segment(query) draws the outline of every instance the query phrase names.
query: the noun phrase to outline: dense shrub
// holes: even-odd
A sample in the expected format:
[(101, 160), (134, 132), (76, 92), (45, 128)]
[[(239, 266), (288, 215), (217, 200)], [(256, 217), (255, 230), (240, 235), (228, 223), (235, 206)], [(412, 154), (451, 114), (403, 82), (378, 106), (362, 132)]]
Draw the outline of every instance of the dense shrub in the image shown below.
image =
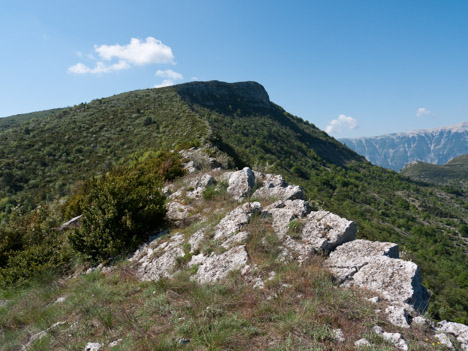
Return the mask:
[(172, 179), (184, 173), (179, 160), (173, 153), (160, 153), (154, 158), (143, 158), (134, 163), (131, 167), (117, 167), (101, 177), (95, 177), (85, 182), (81, 188), (70, 200), (65, 213), (71, 216), (83, 214), (81, 226), (75, 229), (69, 233), (69, 239), (74, 249), (93, 261), (100, 261), (105, 260), (133, 249), (140, 243), (147, 238), (149, 232), (164, 223), (165, 214), (165, 199), (160, 190), (164, 180)]

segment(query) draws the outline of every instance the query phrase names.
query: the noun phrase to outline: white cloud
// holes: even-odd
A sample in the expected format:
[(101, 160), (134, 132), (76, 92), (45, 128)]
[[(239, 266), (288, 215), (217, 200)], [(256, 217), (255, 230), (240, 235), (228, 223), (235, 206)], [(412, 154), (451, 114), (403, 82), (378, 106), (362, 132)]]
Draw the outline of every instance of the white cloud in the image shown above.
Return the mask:
[(157, 84), (153, 87), (156, 88), (160, 88), (174, 85), (175, 84), (173, 80), (169, 79), (165, 79), (159, 84)]
[(128, 69), (132, 67), (125, 61), (120, 61), (117, 63), (107, 65), (103, 62), (97, 62), (94, 68), (90, 68), (90, 67), (82, 63), (78, 63), (68, 68), (68, 72), (78, 74), (84, 74), (88, 73), (97, 74), (113, 72)]
[[(96, 62), (93, 68), (81, 62), (69, 67), (67, 72), (77, 74), (99, 74), (119, 71), (131, 68), (133, 66), (139, 66), (151, 64), (175, 64), (172, 49), (158, 40), (152, 37), (147, 37), (146, 40), (131, 38), (130, 43), (126, 45), (95, 45), (93, 50), (99, 55), (99, 60), (92, 54), (87, 55), (88, 59)], [(182, 79), (180, 74), (169, 70), (160, 72), (167, 72), (176, 76), (167, 76), (168, 79), (177, 80)], [(114, 60), (114, 63), (108, 62)]]
[(155, 64), (170, 63), (174, 64), (174, 57), (171, 48), (160, 41), (152, 37), (147, 37), (145, 42), (135, 38), (131, 38), (130, 43), (122, 46), (118, 44), (114, 45), (107, 45), (95, 46), (95, 50), (99, 55), (99, 56), (105, 60), (110, 60), (114, 58), (124, 60), (132, 64), (137, 65)]
[(432, 112), (425, 108), (418, 108), (417, 113), (416, 111), (416, 116), (419, 117), (421, 117), (425, 115), (430, 115), (431, 113)]
[(358, 126), (357, 121), (355, 118), (342, 114), (340, 115), (339, 115), (337, 119), (330, 121), (325, 130), (328, 134), (338, 133), (338, 134), (342, 132), (342, 128), (352, 129), (356, 129)]
[(183, 78), (182, 74), (173, 71), (169, 69), (167, 70), (158, 70), (155, 75), (158, 77), (165, 78), (160, 84), (156, 84), (153, 88), (159, 88), (174, 85), (176, 80), (182, 80)]
[(156, 73), (157, 78), (158, 77), (165, 78), (175, 81), (173, 80), (179, 80), (183, 79), (183, 78), (182, 74), (175, 72), (169, 69), (165, 70), (158, 70)]

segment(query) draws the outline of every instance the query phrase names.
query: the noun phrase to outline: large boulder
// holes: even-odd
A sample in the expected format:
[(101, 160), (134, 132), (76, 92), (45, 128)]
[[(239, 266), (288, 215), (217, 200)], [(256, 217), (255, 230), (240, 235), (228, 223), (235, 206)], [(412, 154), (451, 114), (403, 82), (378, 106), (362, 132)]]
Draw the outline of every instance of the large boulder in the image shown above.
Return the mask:
[(264, 174), (257, 172), (255, 172), (256, 179), (263, 185), (255, 191), (253, 195), (254, 198), (263, 199), (269, 199), (282, 200), (284, 201), (289, 200), (304, 199), (303, 189), (299, 186), (293, 185), (288, 185), (284, 179), (281, 175)]
[(357, 228), (354, 222), (353, 222), (327, 211), (314, 211), (308, 215), (304, 226), (302, 230), (302, 240), (310, 244), (318, 251), (330, 251), (334, 249), (339, 245), (355, 239)]
[(324, 263), (342, 286), (353, 286), (368, 289), (381, 295), (385, 300), (391, 304), (386, 310), (390, 322), (395, 325), (408, 328), (409, 326), (408, 311), (415, 311), (424, 312), (428, 305), (429, 297), (428, 291), (421, 285), (421, 274), (415, 263), (399, 259), (398, 246), (392, 243), (378, 242), (373, 242), (365, 240), (355, 240), (339, 246), (329, 257)]
[(360, 239), (351, 241), (337, 247), (336, 250), (331, 253), (329, 257), (324, 263), (325, 267), (329, 268), (339, 284), (343, 284), (352, 279), (353, 275), (364, 266), (376, 257), (386, 256), (393, 258), (398, 258), (399, 256), (397, 244), (385, 242), (374, 242)]
[(249, 167), (245, 167), (245, 168), (239, 171), (231, 173), (228, 181), (228, 185), (227, 192), (232, 195), (234, 199), (239, 201), (250, 195), (255, 185), (255, 176), (253, 172)]

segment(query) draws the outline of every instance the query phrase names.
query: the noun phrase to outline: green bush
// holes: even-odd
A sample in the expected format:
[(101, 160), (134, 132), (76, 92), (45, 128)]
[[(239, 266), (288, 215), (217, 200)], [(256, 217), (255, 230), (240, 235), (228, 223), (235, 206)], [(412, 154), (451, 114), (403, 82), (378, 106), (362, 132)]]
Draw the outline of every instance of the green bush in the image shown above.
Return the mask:
[(70, 232), (68, 238), (73, 248), (92, 261), (102, 261), (124, 253), (136, 248), (139, 244), (147, 238), (149, 232), (163, 224), (165, 217), (165, 199), (160, 190), (164, 180), (173, 179), (184, 172), (176, 155), (169, 153), (161, 153), (155, 158), (139, 160), (130, 167), (119, 167), (100, 177), (93, 178), (84, 183), (79, 192), (72, 196), (65, 212), (71, 216), (82, 214), (81, 226)]

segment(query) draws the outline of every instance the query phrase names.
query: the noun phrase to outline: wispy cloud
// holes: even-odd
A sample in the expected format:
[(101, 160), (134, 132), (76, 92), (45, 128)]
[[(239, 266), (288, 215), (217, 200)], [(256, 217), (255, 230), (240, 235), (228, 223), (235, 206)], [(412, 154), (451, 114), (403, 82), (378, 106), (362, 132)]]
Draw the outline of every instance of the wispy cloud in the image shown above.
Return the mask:
[(417, 117), (421, 117), (425, 115), (431, 115), (431, 111), (428, 110), (428, 109), (421, 107), (422, 108), (418, 108), (416, 114)]
[(144, 40), (132, 38), (129, 44), (123, 45), (116, 44), (114, 45), (95, 45), (94, 50), (98, 56), (97, 60), (93, 54), (87, 55), (92, 61), (96, 61), (93, 68), (81, 62), (69, 67), (67, 72), (77, 74), (98, 74), (114, 72), (128, 69), (134, 66), (141, 66), (151, 64), (175, 64), (174, 60), (174, 56), (171, 48), (160, 41), (152, 37), (148, 37)]
[(176, 80), (181, 80), (183, 79), (183, 75), (170, 69), (166, 69), (168, 70), (158, 70), (155, 75), (160, 78), (164, 78), (164, 79), (161, 83), (154, 86), (155, 88), (159, 88), (174, 85)]
[(69, 73), (84, 74), (88, 73), (95, 74), (108, 73), (112, 72), (119, 71), (131, 68), (131, 67), (127, 62), (123, 61), (119, 61), (118, 63), (107, 65), (102, 62), (97, 62), (95, 67), (91, 68), (81, 63), (78, 63), (68, 68)]
[(355, 129), (358, 127), (357, 120), (351, 116), (347, 116), (343, 114), (340, 114), (337, 119), (335, 119), (329, 122), (325, 130), (328, 134), (337, 134), (341, 133), (343, 128), (348, 129)]

